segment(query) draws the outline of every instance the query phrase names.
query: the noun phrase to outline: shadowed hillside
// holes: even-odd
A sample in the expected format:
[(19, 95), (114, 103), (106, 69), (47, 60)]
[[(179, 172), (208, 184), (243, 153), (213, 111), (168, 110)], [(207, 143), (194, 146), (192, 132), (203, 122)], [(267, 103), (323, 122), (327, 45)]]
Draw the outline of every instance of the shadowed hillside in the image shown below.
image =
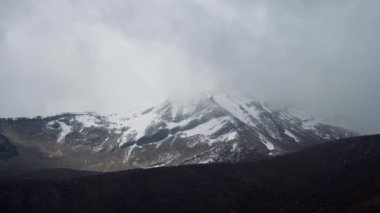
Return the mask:
[(249, 163), (233, 164), (218, 164), (172, 167), (99, 174), (81, 177), (80, 173), (69, 170), (54, 170), (36, 171), (31, 175), (3, 176), (0, 186), (0, 212), (373, 212), (380, 209), (380, 135), (351, 138), (323, 144), (292, 154), (268, 160)]

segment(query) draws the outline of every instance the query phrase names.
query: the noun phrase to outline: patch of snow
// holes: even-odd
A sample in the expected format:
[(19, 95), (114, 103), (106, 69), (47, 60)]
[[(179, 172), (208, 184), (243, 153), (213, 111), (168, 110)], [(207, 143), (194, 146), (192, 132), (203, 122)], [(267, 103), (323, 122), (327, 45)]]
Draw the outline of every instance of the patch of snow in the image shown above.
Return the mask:
[(260, 134), (259, 135), (260, 141), (265, 145), (267, 149), (271, 151), (275, 149), (274, 145), (269, 141), (265, 138), (266, 137)]
[(270, 113), (272, 113), (272, 110), (269, 108), (268, 107), (266, 103), (262, 102), (260, 102), (261, 105), (264, 110)]
[(142, 137), (144, 136), (146, 128), (151, 124), (152, 124), (155, 119), (157, 115), (155, 113), (151, 112), (151, 113), (142, 114), (134, 116), (134, 117), (129, 119), (126, 123), (129, 128), (130, 126), (130, 129), (128, 131), (136, 133), (135, 139), (137, 140)]
[(136, 144), (131, 145), (133, 146), (128, 147), (128, 148), (125, 152), (124, 156), (123, 163), (127, 163), (128, 162), (130, 157), (131, 157), (132, 151), (137, 147), (139, 146)]
[(238, 138), (238, 133), (234, 131), (232, 132), (230, 132), (220, 136), (212, 141), (211, 142), (213, 143), (217, 141), (223, 141), (225, 142), (234, 140)]
[(130, 134), (129, 135), (128, 131), (125, 131), (124, 133), (123, 131), (121, 135), (117, 141), (119, 147), (121, 147), (126, 143), (132, 138), (135, 136)]
[(222, 127), (225, 122), (227, 121), (226, 118), (218, 118), (216, 119), (212, 119), (207, 122), (204, 123), (199, 125), (194, 128), (183, 132), (183, 134), (189, 137), (197, 135), (205, 135), (207, 136), (212, 134)]
[(316, 126), (318, 126), (320, 123), (314, 120), (305, 120), (303, 121), (302, 122), (302, 127), (306, 130), (315, 130)]
[(214, 160), (212, 159), (205, 159), (207, 160), (200, 161), (199, 164), (206, 164), (214, 162)]
[[(107, 118), (110, 123), (109, 126), (118, 134), (122, 134), (120, 138), (118, 139), (119, 147), (127, 142), (131, 139), (137, 140), (145, 135), (145, 130), (152, 124), (153, 124), (158, 116), (155, 110), (151, 110), (150, 112), (146, 113), (133, 113), (135, 114), (125, 116), (125, 114), (116, 114), (112, 115)], [(126, 127), (128, 129), (123, 131)]]
[(238, 137), (238, 133), (236, 132), (230, 132), (224, 135), (223, 136), (226, 141), (230, 141), (236, 139)]
[(236, 143), (233, 143), (232, 147), (231, 152), (234, 152), (238, 150), (238, 144), (239, 146), (238, 142), (234, 142)]
[(166, 123), (166, 127), (170, 129), (172, 129), (178, 127), (184, 127), (190, 123), (192, 121), (198, 120), (202, 118), (204, 115), (214, 109), (210, 108), (207, 108), (202, 111), (191, 116), (183, 120), (176, 122), (170, 122)]
[(198, 142), (205, 143), (206, 143), (210, 146), (214, 143), (220, 141), (229, 141), (237, 138), (238, 135), (237, 132), (229, 132), (220, 136), (216, 138), (210, 138), (213, 134), (221, 128), (228, 122), (233, 122), (232, 118), (226, 117), (221, 117), (219, 118), (215, 118), (208, 121), (195, 127), (192, 129), (181, 132), (177, 134), (178, 136), (182, 138), (198, 136), (198, 140), (188, 142), (187, 145), (190, 148), (194, 147)]
[(83, 126), (83, 128), (79, 131), (82, 132), (84, 128), (97, 127), (103, 126), (100, 124), (101, 120), (100, 120), (95, 116), (87, 114), (83, 114), (85, 115), (79, 115), (75, 117), (75, 120), (82, 124)]
[(48, 129), (54, 130), (56, 129), (52, 126), (57, 122), (55, 121), (51, 121), (47, 123), (45, 127)]
[(327, 140), (331, 140), (332, 139), (331, 135), (324, 135), (321, 137)]
[(252, 116), (255, 120), (260, 121), (260, 110), (255, 107), (257, 106), (251, 105), (247, 106), (248, 102), (249, 103), (253, 101), (249, 98), (236, 95), (232, 96), (232, 95), (221, 93), (223, 94), (218, 94), (213, 96), (214, 100), (222, 107), (232, 114), (233, 116), (241, 121), (246, 124), (253, 127), (257, 127), (257, 124), (252, 120)]
[(249, 121), (247, 115), (241, 108), (242, 106), (240, 101), (235, 98), (230, 96), (226, 94), (221, 94), (223, 95), (217, 95), (213, 96), (214, 100), (220, 105), (228, 111), (235, 117), (242, 121), (243, 122), (248, 123)]
[(177, 122), (170, 122), (166, 124), (167, 128), (172, 129), (176, 127), (183, 127), (190, 123), (191, 121), (195, 120), (200, 119), (201, 116), (193, 116), (195, 117), (190, 117), (181, 121)]
[(289, 120), (292, 119), (292, 116), (287, 113), (283, 112), (281, 112), (279, 117), (285, 120)]
[(260, 119), (260, 113), (256, 107), (254, 106), (250, 106), (250, 107), (246, 109), (248, 113), (252, 116), (257, 120), (259, 121)]
[(160, 163), (153, 166), (146, 167), (149, 168), (157, 168), (166, 166), (167, 164), (165, 161), (164, 163)]
[(93, 150), (95, 152), (99, 152), (105, 149), (103, 148), (105, 147), (100, 146), (96, 146), (98, 147), (94, 147)]
[(286, 129), (285, 130), (285, 134), (290, 137), (294, 139), (296, 142), (300, 142), (299, 138), (297, 137), (292, 133)]
[(57, 122), (60, 126), (61, 131), (59, 136), (57, 140), (58, 143), (60, 143), (65, 139), (66, 135), (70, 134), (72, 132), (73, 128), (65, 123), (60, 121), (57, 121)]
[(320, 120), (315, 118), (309, 113), (304, 110), (296, 109), (291, 109), (290, 114), (294, 116), (300, 120), (301, 120), (302, 124), (302, 128), (306, 130), (312, 130), (314, 131), (316, 126), (318, 126), (321, 122)]
[(219, 141), (223, 141), (225, 142), (233, 140), (237, 138), (238, 134), (235, 132), (230, 132), (213, 139), (208, 139), (208, 141), (207, 141), (209, 146), (210, 146), (214, 143)]

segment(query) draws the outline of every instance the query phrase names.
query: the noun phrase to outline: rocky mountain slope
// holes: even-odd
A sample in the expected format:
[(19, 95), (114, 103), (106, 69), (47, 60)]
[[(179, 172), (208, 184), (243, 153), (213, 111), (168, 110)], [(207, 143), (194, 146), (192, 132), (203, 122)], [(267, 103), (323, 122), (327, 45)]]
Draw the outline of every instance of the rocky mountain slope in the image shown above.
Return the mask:
[(119, 170), (133, 168), (146, 168), (175, 165), (209, 163), (214, 162), (230, 162), (255, 160), (290, 152), (312, 145), (340, 138), (354, 136), (355, 133), (345, 129), (325, 124), (309, 118), (297, 117), (284, 110), (276, 110), (261, 102), (253, 100), (249, 97), (224, 93), (212, 93), (180, 104), (171, 101), (167, 101), (161, 104), (139, 112), (121, 113), (104, 116), (93, 113), (86, 113), (74, 114), (70, 113), (47, 117), (8, 119), (0, 119), (0, 133), (5, 141), (9, 141), (16, 149), (14, 154), (0, 161), (1, 169), (28, 168), (70, 168), (103, 171)]

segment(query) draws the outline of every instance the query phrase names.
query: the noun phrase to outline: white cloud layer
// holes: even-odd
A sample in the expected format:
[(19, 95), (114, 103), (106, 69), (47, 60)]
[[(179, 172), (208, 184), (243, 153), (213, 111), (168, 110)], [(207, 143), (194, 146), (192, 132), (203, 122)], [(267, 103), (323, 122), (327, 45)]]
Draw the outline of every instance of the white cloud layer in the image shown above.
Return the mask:
[(302, 0), (280, 1), (257, 1), (197, 0), (189, 1), (167, 0), (158, 1), (134, 0), (87, 1), (81, 0), (61, 1), (41, 0), (0, 0), (0, 117), (23, 116), (58, 113), (64, 111), (87, 111), (112, 112), (143, 105), (155, 104), (170, 96), (184, 96), (210, 89), (238, 89), (252, 93), (260, 98), (285, 106), (292, 105), (306, 107), (325, 116), (343, 119), (352, 129), (373, 134), (380, 131), (380, 101), (379, 97), (380, 59), (380, 2), (375, 0), (361, 1), (306, 1)]

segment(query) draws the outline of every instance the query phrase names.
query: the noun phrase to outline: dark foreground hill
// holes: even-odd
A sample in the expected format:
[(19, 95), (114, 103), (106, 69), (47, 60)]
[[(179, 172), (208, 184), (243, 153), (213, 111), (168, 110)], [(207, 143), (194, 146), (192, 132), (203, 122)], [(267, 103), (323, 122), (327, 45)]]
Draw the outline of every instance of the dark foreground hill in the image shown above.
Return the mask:
[(380, 209), (380, 135), (351, 138), (323, 144), (289, 155), (258, 162), (235, 164), (222, 164), (200, 165), (139, 170), (92, 175), (68, 170), (35, 171), (32, 175), (23, 174), (3, 176), (0, 182), (0, 212), (375, 212)]

